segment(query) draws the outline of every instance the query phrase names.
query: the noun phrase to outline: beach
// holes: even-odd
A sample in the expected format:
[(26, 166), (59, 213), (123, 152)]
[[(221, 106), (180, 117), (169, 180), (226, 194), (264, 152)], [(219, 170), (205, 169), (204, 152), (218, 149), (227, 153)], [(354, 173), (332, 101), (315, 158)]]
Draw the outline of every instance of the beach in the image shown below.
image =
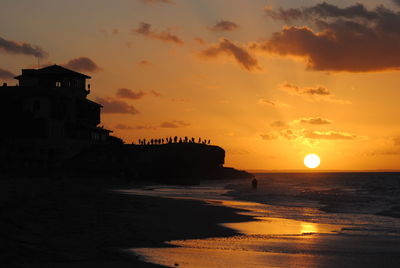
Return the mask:
[(237, 214), (234, 209), (218, 206), (208, 205), (201, 201), (185, 200), (129, 195), (114, 191), (114, 189), (126, 187), (124, 183), (113, 183), (92, 179), (50, 178), (17, 178), (0, 180), (0, 193), (1, 215), (0, 223), (1, 251), (0, 263), (5, 267), (160, 267), (160, 266), (141, 262), (126, 249), (141, 247), (165, 247), (164, 241), (187, 239), (197, 239), (209, 237), (220, 237), (236, 235), (237, 233), (231, 229), (218, 225), (218, 223), (248, 221), (251, 217)]
[(400, 263), (400, 220), (396, 213), (399, 200), (399, 173), (283, 173), (281, 174), (255, 174), (259, 182), (258, 189), (252, 189), (250, 181), (234, 181), (217, 184), (213, 183), (190, 187), (162, 186), (128, 190), (130, 193), (184, 199), (192, 198), (240, 210), (238, 213), (253, 217), (251, 221), (220, 224), (240, 234), (222, 238), (190, 239), (178, 240), (166, 242), (171, 247), (155, 248), (133, 248), (132, 251), (148, 262), (174, 267), (175, 263), (182, 267), (196, 268), (201, 267), (305, 267), (328, 267), (332, 268), (347, 267), (398, 267)]
[[(397, 176), (375, 175), (369, 180), (363, 175), (320, 175), (322, 179), (306, 175), (258, 174), (259, 186), (257, 190), (252, 189), (248, 180), (205, 182), (198, 186), (144, 185), (131, 185), (117, 180), (75, 179), (63, 177), (2, 179), (0, 183), (1, 225), (1, 256), (0, 263), (7, 267), (213, 267), (364, 267), (397, 267), (400, 263), (399, 218), (378, 215), (384, 207), (383, 201), (392, 202), (396, 207), (397, 193), (392, 182), (398, 183)], [(375, 205), (371, 201), (365, 202), (362, 191), (369, 195), (367, 188), (375, 192)], [(339, 209), (339, 203), (345, 212), (327, 212), (326, 206)], [(378, 179), (383, 194), (379, 197), (374, 181)], [(383, 180), (380, 176), (386, 176), (386, 184), (394, 199), (384, 188)], [(348, 176), (352, 177), (351, 184), (343, 184), (342, 180), (348, 181)], [(365, 203), (363, 207), (357, 206), (357, 200)]]

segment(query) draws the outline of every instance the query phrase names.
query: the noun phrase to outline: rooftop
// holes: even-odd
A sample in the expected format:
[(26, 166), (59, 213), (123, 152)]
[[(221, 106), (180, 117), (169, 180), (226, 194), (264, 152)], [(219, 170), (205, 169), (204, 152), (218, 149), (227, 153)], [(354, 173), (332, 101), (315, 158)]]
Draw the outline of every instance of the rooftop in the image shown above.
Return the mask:
[(58, 65), (52, 65), (39, 69), (22, 69), (22, 74), (15, 77), (15, 79), (18, 79), (24, 76), (53, 76), (51, 75), (59, 76), (78, 77), (88, 79), (92, 78), (91, 77), (83, 74), (66, 68)]

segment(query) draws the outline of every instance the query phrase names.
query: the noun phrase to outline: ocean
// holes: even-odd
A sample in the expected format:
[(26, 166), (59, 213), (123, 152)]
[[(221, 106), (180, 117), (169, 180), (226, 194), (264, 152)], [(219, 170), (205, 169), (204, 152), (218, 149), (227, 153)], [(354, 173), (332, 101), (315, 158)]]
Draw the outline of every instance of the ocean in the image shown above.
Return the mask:
[(127, 191), (131, 193), (174, 198), (202, 199), (212, 205), (220, 205), (242, 209), (241, 213), (255, 217), (255, 221), (240, 223), (227, 223), (221, 224), (236, 231), (240, 234), (233, 237), (175, 241), (168, 241), (171, 247), (161, 248), (140, 248), (131, 250), (146, 261), (173, 267), (177, 265), (181, 267), (394, 267), (400, 267), (400, 173), (363, 173), (261, 173), (255, 174), (258, 181), (258, 189), (252, 189), (250, 180), (236, 181), (218, 181), (206, 182), (199, 186), (184, 187), (156, 185)]

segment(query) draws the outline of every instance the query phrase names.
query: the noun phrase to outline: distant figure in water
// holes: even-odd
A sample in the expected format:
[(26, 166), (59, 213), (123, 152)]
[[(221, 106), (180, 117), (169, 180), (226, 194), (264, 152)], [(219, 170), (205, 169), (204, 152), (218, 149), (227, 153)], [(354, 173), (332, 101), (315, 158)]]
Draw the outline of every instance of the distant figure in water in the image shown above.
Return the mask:
[(258, 182), (256, 178), (254, 178), (251, 183), (252, 183), (252, 187), (253, 189), (257, 189)]

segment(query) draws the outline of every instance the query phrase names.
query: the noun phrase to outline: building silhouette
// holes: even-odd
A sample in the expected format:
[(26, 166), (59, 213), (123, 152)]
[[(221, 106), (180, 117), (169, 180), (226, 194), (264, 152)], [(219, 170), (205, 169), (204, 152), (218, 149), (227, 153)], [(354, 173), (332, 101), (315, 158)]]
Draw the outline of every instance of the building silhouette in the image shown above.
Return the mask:
[(10, 166), (43, 166), (54, 165), (57, 161), (69, 158), (77, 154), (84, 148), (94, 144), (105, 144), (117, 141), (122, 142), (115, 137), (109, 136), (112, 131), (99, 127), (100, 121), (101, 105), (86, 98), (90, 93), (90, 86), (86, 82), (91, 77), (57, 65), (53, 65), (39, 69), (23, 69), (21, 74), (15, 77), (18, 81), (17, 86), (9, 86), (4, 83), (0, 89), (1, 97), (0, 118), (4, 127), (0, 134), (1, 149), (1, 155), (4, 165)]

